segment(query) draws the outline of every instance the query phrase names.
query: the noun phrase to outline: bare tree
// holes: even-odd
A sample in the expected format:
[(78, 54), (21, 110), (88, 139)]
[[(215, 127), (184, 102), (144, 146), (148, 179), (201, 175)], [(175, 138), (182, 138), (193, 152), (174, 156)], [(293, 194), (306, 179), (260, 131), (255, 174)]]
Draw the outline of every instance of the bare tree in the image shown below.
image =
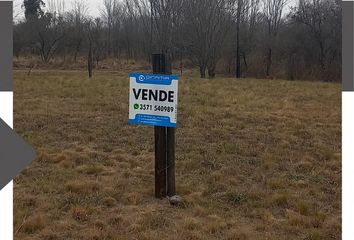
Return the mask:
[(236, 78), (240, 78), (241, 76), (241, 48), (240, 44), (241, 26), (242, 23), (245, 23), (247, 14), (250, 8), (253, 7), (252, 4), (255, 0), (237, 0), (235, 5), (235, 9), (236, 8), (234, 12), (236, 13), (235, 19), (236, 23), (236, 40), (235, 38), (236, 46)]
[(294, 15), (293, 18), (300, 23), (304, 24), (309, 30), (311, 35), (316, 42), (319, 50), (319, 54), (318, 61), (321, 69), (324, 70), (326, 66), (325, 60), (330, 49), (329, 41), (333, 38), (334, 34), (333, 30), (340, 29), (340, 19), (335, 17), (340, 15), (340, 4), (334, 1), (322, 0), (299, 0), (299, 2)]
[(267, 53), (266, 68), (266, 76), (269, 77), (271, 72), (272, 60), (272, 56), (273, 44), (279, 32), (279, 30), (281, 26), (283, 18), (283, 10), (287, 1), (288, 0), (263, 0), (263, 14), (267, 27), (267, 31), (268, 39), (267, 43), (268, 47)]
[(102, 53), (104, 49), (103, 42), (104, 44), (105, 39), (103, 36), (103, 22), (100, 18), (97, 18), (93, 19), (89, 19), (86, 24), (87, 28), (88, 46), (88, 67), (89, 77), (92, 77), (92, 73), (94, 65), (94, 60), (97, 68), (99, 65), (99, 63), (101, 59)]
[(89, 41), (87, 61), (88, 72), (89, 78), (92, 78), (93, 74), (93, 52), (92, 48), (93, 42), (91, 30), (89, 28), (88, 35), (88, 41)]
[[(239, 39), (240, 43), (239, 55), (240, 61), (239, 66), (240, 64), (240, 73), (238, 74), (245, 76), (249, 66), (248, 56), (253, 52), (254, 52), (257, 47), (257, 32), (260, 28), (261, 17), (260, 14), (260, 0), (248, 0), (245, 7), (242, 15), (241, 28), (239, 33), (241, 38)], [(243, 62), (244, 69), (242, 72), (241, 62)]]
[(74, 57), (74, 61), (76, 64), (77, 60), (77, 57), (80, 52), (83, 45), (84, 40), (85, 36), (85, 22), (87, 21), (87, 17), (86, 17), (88, 12), (87, 1), (85, 0), (77, 0), (73, 2), (72, 10), (70, 13), (72, 17), (72, 26), (71, 41), (73, 45)]
[(64, 19), (62, 18), (57, 18), (50, 13), (46, 13), (39, 19), (28, 22), (30, 28), (29, 29), (34, 36), (34, 43), (35, 47), (39, 50), (40, 54), (42, 60), (46, 63), (53, 57), (56, 50), (60, 42), (65, 36), (65, 32)]
[(114, 25), (115, 21), (116, 14), (119, 7), (119, 3), (118, 0), (104, 0), (103, 3), (104, 8), (101, 11), (101, 15), (104, 21), (107, 26), (107, 30), (106, 51), (107, 56), (110, 56), (112, 52), (112, 29)]
[(23, 3), (19, 1), (21, 0), (14, 0), (13, 3), (13, 20), (14, 22), (18, 22), (20, 18), (20, 15), (23, 13), (21, 8), (22, 4)]
[(186, 31), (184, 34), (186, 43), (186, 47), (192, 62), (196, 63), (199, 67), (201, 79), (206, 77), (206, 69), (208, 69), (209, 78), (214, 78), (215, 76), (216, 65), (220, 57), (222, 47), (227, 34), (228, 34), (232, 23), (232, 14), (230, 10), (233, 5), (233, 1), (223, 0), (214, 1), (206, 0), (191, 0), (185, 2), (184, 11), (185, 26), (184, 27)]

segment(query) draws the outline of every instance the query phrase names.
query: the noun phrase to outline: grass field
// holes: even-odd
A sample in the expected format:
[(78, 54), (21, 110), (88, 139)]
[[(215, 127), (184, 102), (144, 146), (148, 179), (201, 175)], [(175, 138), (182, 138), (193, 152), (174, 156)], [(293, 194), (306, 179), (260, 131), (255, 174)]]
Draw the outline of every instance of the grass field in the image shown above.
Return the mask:
[(30, 76), (20, 71), (15, 73), (15, 130), (37, 149), (38, 159), (15, 180), (14, 213), (15, 240), (45, 240), (80, 239), (84, 240), (127, 239), (174, 239), (285, 240), (320, 240), (340, 239), (341, 229), (341, 92), (339, 84), (294, 81), (244, 79), (240, 80), (230, 79), (201, 80), (191, 74), (182, 78), (180, 85), (176, 159), (177, 192), (184, 198), (184, 207), (171, 207), (167, 200), (154, 200), (154, 164), (153, 127), (128, 125), (128, 73), (97, 72), (91, 81), (84, 72), (32, 72)]

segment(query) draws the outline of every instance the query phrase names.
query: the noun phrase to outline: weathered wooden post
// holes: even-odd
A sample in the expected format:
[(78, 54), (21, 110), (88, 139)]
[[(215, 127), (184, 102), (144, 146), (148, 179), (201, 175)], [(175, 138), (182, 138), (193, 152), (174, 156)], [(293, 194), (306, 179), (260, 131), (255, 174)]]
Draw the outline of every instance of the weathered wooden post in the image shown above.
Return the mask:
[[(166, 147), (167, 146), (166, 139), (166, 131), (167, 131), (166, 127), (154, 126), (155, 140), (155, 198), (161, 198), (166, 197), (167, 192), (166, 179), (166, 167), (167, 162)], [(153, 70), (153, 74), (166, 74), (166, 60), (164, 54), (153, 54), (152, 58)]]
[[(154, 133), (155, 131), (155, 194), (156, 198), (162, 198), (168, 196), (175, 196), (175, 128), (155, 126)], [(172, 74), (171, 69), (169, 61), (164, 54), (153, 54), (152, 58), (153, 68), (153, 74)]]

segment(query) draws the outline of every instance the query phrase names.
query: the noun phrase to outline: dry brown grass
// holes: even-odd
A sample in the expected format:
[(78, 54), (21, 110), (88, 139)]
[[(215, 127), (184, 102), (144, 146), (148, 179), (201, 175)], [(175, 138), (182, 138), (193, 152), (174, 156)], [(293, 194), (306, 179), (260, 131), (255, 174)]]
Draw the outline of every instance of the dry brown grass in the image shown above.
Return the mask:
[(153, 196), (153, 127), (128, 125), (128, 72), (96, 72), (92, 80), (87, 79), (85, 72), (32, 72), (29, 77), (25, 72), (15, 72), (15, 129), (37, 149), (39, 158), (15, 180), (15, 240), (58, 239), (182, 239), (279, 240), (288, 239), (315, 240), (340, 239), (341, 223), (341, 125), (340, 84), (245, 79), (239, 80), (230, 79), (200, 80), (194, 74), (183, 77), (180, 84), (180, 102), (177, 136), (177, 191), (185, 200), (185, 208), (176, 208), (169, 205), (167, 200), (156, 200)]

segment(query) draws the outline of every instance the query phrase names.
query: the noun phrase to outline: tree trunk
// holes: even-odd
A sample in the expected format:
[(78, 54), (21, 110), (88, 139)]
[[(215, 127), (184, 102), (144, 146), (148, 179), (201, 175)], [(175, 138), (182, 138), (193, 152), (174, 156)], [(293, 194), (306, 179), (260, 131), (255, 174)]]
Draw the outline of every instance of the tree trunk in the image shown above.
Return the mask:
[(201, 65), (200, 68), (200, 75), (202, 79), (206, 78), (206, 72), (205, 74), (206, 68), (204, 65)]
[(270, 75), (271, 70), (272, 58), (272, 48), (269, 48), (268, 51), (267, 63), (266, 76), (269, 77)]
[(289, 56), (288, 63), (288, 80), (295, 80), (295, 70), (296, 66), (295, 65), (295, 61), (294, 54), (292, 54)]
[(77, 63), (77, 56), (80, 51), (80, 47), (81, 43), (78, 43), (75, 48), (74, 58), (74, 62)]
[(208, 67), (208, 73), (209, 79), (214, 79), (216, 75), (215, 71), (216, 67), (214, 64)]
[(109, 21), (108, 26), (108, 39), (107, 46), (108, 44), (107, 49), (107, 55), (109, 59), (111, 56), (111, 24)]
[(75, 51), (74, 58), (74, 62), (76, 65), (77, 61), (77, 51)]
[(321, 70), (323, 71), (325, 68), (325, 60), (324, 62), (325, 56), (324, 49), (322, 41), (321, 40), (319, 44), (320, 50), (320, 61), (319, 59)]
[(93, 63), (92, 48), (92, 44), (90, 40), (89, 46), (88, 61), (88, 70), (89, 78), (92, 78), (93, 74), (92, 73), (93, 67)]
[[(247, 73), (248, 67), (247, 59), (245, 51), (243, 54), (243, 58), (245, 67), (245, 71), (243, 71)], [(247, 74), (244, 74), (244, 78), (245, 76)]]
[[(237, 36), (236, 37), (236, 78), (240, 78), (241, 76), (241, 67), (240, 50), (240, 42), (239, 44), (240, 38), (240, 25), (241, 11), (240, 6), (241, 8), (241, 4), (238, 4), (237, 14), (236, 31)], [(242, 2), (240, 1), (239, 1), (240, 3)]]

